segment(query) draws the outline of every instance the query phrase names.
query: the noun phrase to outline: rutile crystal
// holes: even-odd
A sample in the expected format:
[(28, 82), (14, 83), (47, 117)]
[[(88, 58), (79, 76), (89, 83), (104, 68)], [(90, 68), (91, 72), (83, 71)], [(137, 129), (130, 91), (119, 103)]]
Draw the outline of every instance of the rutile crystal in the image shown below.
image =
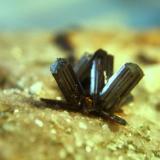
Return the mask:
[(49, 105), (52, 105), (71, 110), (80, 111), (85, 114), (100, 116), (105, 119), (109, 119), (124, 126), (127, 122), (122, 118), (114, 114), (122, 105), (128, 103), (134, 99), (131, 93), (132, 89), (137, 85), (144, 75), (142, 70), (137, 64), (131, 63), (127, 63), (122, 66), (119, 71), (113, 74), (113, 69), (114, 57), (103, 50), (99, 48), (93, 55), (89, 54), (84, 55), (78, 62), (78, 63), (73, 66), (67, 59), (62, 58), (58, 58), (56, 62), (51, 65), (51, 72), (57, 83), (66, 101), (61, 101), (45, 99), (40, 99)]

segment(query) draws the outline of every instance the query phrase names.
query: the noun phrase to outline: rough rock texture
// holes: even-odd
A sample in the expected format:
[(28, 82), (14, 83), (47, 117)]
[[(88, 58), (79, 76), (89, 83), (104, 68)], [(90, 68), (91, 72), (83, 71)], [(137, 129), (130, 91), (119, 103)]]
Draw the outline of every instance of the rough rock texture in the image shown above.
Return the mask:
[(144, 32), (118, 31), (99, 32), (95, 31), (82, 30), (77, 32), (69, 32), (70, 43), (72, 43), (77, 58), (81, 56), (84, 52), (93, 52), (99, 48), (103, 48), (115, 56), (115, 70), (117, 70), (120, 66), (126, 62), (136, 62), (144, 69), (145, 76), (133, 92), (135, 99), (133, 103), (123, 107), (123, 112), (119, 113), (128, 121), (128, 125), (124, 127), (98, 118), (85, 116), (80, 113), (76, 113), (49, 108), (41, 103), (39, 99), (41, 97), (55, 99), (61, 96), (57, 86), (49, 71), (49, 65), (58, 57), (66, 57), (66, 52), (58, 47), (53, 40), (55, 34), (49, 33), (1, 33), (0, 36), (0, 160), (41, 160), (45, 159), (50, 160), (69, 159), (84, 160), (82, 159), (109, 160), (135, 160), (139, 159), (143, 160), (156, 160), (160, 159), (160, 101), (160, 85), (159, 81), (160, 77), (160, 31), (156, 30)]

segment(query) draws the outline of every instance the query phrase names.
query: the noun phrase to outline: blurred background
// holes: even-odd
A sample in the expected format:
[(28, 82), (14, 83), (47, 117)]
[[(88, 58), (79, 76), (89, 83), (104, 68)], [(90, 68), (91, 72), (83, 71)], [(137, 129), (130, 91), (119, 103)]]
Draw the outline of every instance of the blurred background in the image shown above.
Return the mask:
[(91, 27), (96, 28), (97, 26), (102, 28), (107, 27), (128, 27), (137, 29), (141, 29), (156, 28), (160, 26), (160, 0), (67, 0), (63, 1), (53, 0), (0, 0), (0, 31), (10, 31), (31, 30), (38, 29), (42, 30), (47, 29), (57, 30), (67, 28), (71, 26), (82, 27)]

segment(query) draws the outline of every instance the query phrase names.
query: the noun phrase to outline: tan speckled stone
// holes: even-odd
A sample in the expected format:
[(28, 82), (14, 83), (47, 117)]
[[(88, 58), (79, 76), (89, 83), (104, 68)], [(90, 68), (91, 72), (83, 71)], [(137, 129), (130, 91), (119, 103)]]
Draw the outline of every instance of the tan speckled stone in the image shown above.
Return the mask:
[(85, 52), (92, 52), (102, 47), (102, 48), (115, 55), (115, 71), (124, 63), (129, 61), (138, 63), (143, 69), (145, 73), (145, 77), (134, 90), (135, 101), (130, 105), (124, 106), (122, 116), (128, 121), (128, 125), (124, 127), (105, 121), (100, 118), (87, 117), (79, 113), (75, 113), (62, 110), (51, 109), (43, 106), (39, 101), (39, 97), (58, 99), (62, 96), (57, 86), (49, 71), (49, 65), (58, 57), (65, 57), (64, 52), (58, 48), (53, 42), (51, 33), (3, 33), (0, 39), (0, 118), (0, 160), (53, 160), (66, 159), (70, 160), (74, 159), (79, 160), (90, 159), (101, 160), (103, 159), (108, 160), (149, 160), (153, 159), (156, 160), (160, 159), (160, 102), (160, 63), (153, 64), (145, 64), (138, 60), (137, 56), (141, 51), (146, 52), (148, 57), (156, 58), (160, 62), (160, 43), (159, 30), (144, 32), (146, 33), (136, 33), (131, 31), (127, 31), (122, 33), (120, 31), (106, 32), (84, 30), (80, 32), (73, 32), (70, 38), (74, 45), (78, 58)]

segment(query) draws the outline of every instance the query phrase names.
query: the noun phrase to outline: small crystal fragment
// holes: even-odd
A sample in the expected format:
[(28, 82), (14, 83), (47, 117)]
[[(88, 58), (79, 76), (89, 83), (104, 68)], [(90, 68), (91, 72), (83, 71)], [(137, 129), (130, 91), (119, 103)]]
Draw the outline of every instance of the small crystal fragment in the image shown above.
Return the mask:
[(83, 122), (79, 122), (79, 128), (83, 129), (87, 129), (87, 125)]
[(40, 94), (41, 90), (42, 90), (43, 84), (42, 82), (37, 82), (35, 83), (30, 87), (29, 92), (31, 94), (38, 94), (36, 95)]
[(127, 124), (126, 120), (122, 119), (122, 118), (116, 115), (105, 112), (102, 111), (101, 114), (102, 117), (105, 118), (110, 119), (110, 120), (120, 124), (122, 125), (126, 125)]
[(43, 127), (44, 124), (43, 123), (40, 119), (35, 119), (35, 124), (39, 127)]
[(88, 153), (92, 151), (90, 150), (92, 150), (90, 146), (86, 146), (85, 150), (86, 148), (86, 152), (88, 152)]

